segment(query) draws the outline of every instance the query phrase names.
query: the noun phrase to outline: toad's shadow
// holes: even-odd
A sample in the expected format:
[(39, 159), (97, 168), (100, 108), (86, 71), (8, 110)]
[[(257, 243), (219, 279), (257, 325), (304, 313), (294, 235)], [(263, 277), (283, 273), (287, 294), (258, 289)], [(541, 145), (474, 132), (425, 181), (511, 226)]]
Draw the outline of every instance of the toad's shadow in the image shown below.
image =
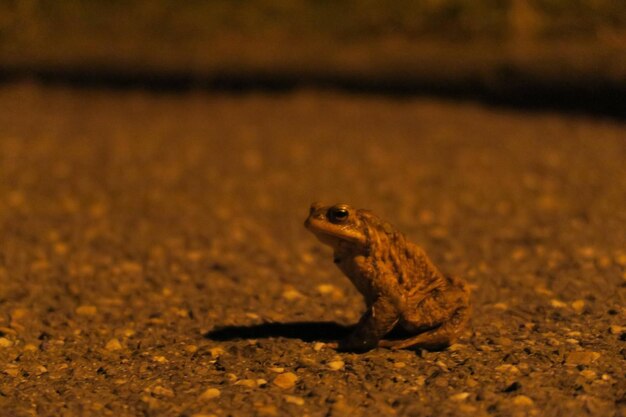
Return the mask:
[(204, 334), (205, 338), (217, 341), (225, 341), (239, 339), (289, 338), (290, 339), (299, 339), (305, 342), (323, 341), (326, 342), (341, 339), (348, 335), (355, 326), (346, 326), (333, 322), (290, 322), (288, 323), (268, 323), (246, 326), (228, 326), (218, 327)]
[[(217, 327), (203, 335), (205, 338), (216, 341), (226, 341), (238, 339), (254, 339), (277, 338), (299, 339), (305, 342), (312, 342), (319, 341), (323, 342), (336, 341), (348, 336), (355, 327), (355, 325), (346, 326), (333, 322), (324, 321), (326, 322), (299, 322), (277, 323), (267, 323), (255, 325), (243, 326), (227, 326)], [(407, 336), (404, 331), (396, 328), (391, 333), (387, 335), (386, 339), (399, 339)]]

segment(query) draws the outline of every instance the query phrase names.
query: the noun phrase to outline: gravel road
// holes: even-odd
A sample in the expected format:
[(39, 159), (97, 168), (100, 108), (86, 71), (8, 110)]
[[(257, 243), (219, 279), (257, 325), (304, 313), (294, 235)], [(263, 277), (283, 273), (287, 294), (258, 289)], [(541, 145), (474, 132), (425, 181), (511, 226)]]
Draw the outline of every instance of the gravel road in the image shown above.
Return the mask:
[[(0, 416), (312, 416), (626, 416), (626, 123), (557, 113), (525, 112), (423, 98), (396, 100), (384, 97), (303, 91), (280, 94), (178, 94), (3, 85), (0, 96)], [(333, 265), (331, 252), (302, 227), (312, 201), (341, 202), (372, 209), (424, 247), (442, 271), (464, 277), (472, 285), (474, 310), (471, 328), (460, 342), (441, 352), (377, 349), (364, 354), (338, 353), (324, 344), (344, 335), (365, 308), (358, 294)]]

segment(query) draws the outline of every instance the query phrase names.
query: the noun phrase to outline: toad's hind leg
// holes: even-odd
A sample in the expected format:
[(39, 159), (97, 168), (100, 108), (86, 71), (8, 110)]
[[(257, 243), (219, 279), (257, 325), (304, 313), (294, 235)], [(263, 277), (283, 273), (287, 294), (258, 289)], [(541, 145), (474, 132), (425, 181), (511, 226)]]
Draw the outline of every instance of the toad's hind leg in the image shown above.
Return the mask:
[(459, 307), (452, 315), (449, 319), (437, 327), (403, 340), (388, 340), (380, 341), (379, 346), (390, 348), (395, 350), (409, 348), (424, 348), (430, 350), (435, 350), (442, 349), (453, 343), (458, 337), (461, 331), (465, 326), (469, 319), (470, 311), (468, 307)]

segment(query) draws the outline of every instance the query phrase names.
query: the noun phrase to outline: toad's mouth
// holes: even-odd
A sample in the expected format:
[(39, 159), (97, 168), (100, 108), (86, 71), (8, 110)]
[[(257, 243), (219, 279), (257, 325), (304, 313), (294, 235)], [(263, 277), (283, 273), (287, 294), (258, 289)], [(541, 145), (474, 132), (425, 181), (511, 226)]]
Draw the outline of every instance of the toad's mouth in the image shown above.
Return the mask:
[(365, 241), (364, 237), (356, 231), (345, 227), (330, 225), (326, 222), (317, 220), (310, 217), (305, 222), (305, 227), (315, 235), (321, 242), (332, 246), (336, 246), (343, 242), (348, 242), (357, 245), (362, 245)]

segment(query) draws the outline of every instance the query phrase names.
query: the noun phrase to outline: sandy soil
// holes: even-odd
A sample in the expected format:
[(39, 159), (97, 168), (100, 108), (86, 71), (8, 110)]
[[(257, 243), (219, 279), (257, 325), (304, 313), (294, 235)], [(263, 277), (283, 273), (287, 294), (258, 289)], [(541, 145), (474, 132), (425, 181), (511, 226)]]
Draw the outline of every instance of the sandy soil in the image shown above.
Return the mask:
[[(0, 90), (0, 416), (119, 416), (381, 416), (626, 416), (626, 124), (613, 121), (552, 114), (505, 111), (472, 104), (419, 99), (400, 100), (305, 91), (282, 95), (176, 95), (9, 86)], [(337, 353), (324, 344), (344, 334), (363, 310), (362, 300), (332, 263), (331, 255), (301, 225), (313, 200), (346, 203), (375, 210), (424, 247), (443, 271), (465, 277), (473, 285), (473, 326), (459, 343), (442, 352), (376, 350), (363, 354)]]

